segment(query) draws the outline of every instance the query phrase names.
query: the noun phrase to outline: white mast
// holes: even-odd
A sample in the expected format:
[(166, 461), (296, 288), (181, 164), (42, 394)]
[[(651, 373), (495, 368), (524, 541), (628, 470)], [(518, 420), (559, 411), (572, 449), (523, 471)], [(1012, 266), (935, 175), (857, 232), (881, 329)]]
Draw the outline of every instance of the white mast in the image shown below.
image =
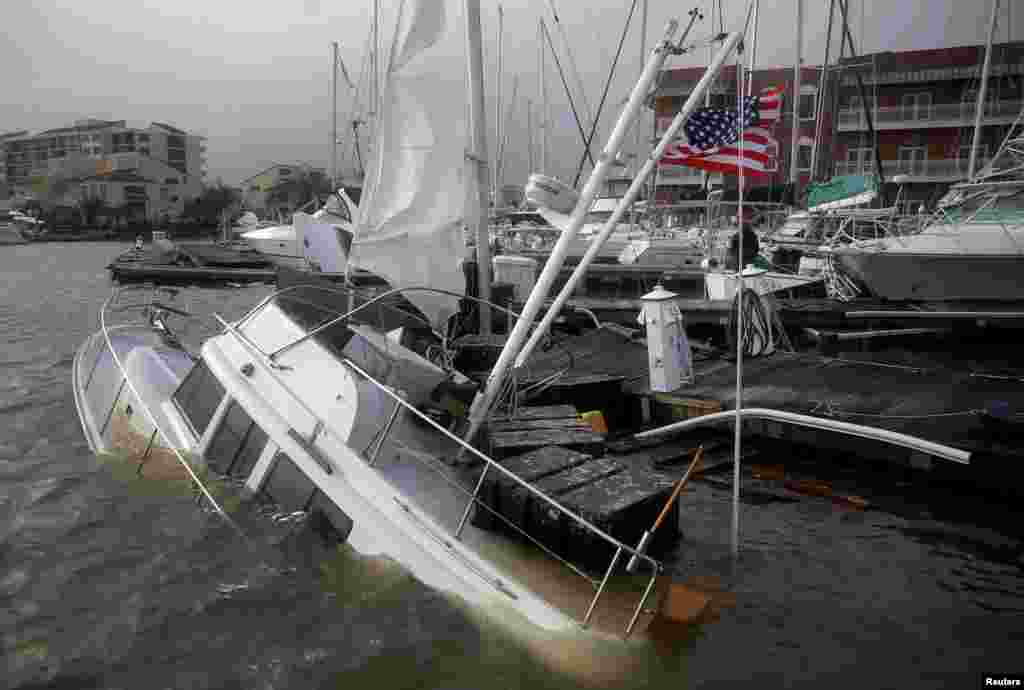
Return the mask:
[[(481, 299), (489, 301), (491, 296), (490, 273), (490, 240), (488, 228), (488, 182), (484, 84), (480, 10), (480, 0), (464, 0), (464, 11), (466, 26), (466, 36), (471, 146), (470, 156), (476, 164), (479, 206), (478, 224), (475, 229), (478, 276), (478, 292)], [(491, 330), (491, 309), (482, 302), (479, 306), (480, 334), (489, 334)]]
[(492, 196), (494, 208), (498, 208), (499, 198), (501, 146), (503, 141), (503, 124), (504, 120), (502, 111), (503, 43), (503, 7), (498, 3), (498, 29), (497, 52), (495, 103), (495, 126), (496, 130), (495, 153), (493, 171)]
[(548, 145), (548, 115), (549, 111), (546, 78), (546, 51), (541, 24), (542, 19), (538, 24), (539, 68), (539, 87), (540, 91), (539, 98), (541, 108), (540, 115), (540, 151), (539, 172), (547, 173)]
[(792, 110), (793, 116), (791, 135), (792, 139), (791, 146), (790, 178), (794, 191), (794, 205), (798, 196), (797, 189), (799, 182), (798, 162), (799, 140), (799, 110), (801, 79), (802, 46), (803, 28), (803, 0), (796, 0), (797, 17), (796, 32), (796, 58), (794, 64), (792, 101), (793, 106)]
[(513, 75), (512, 93), (504, 119), (504, 123), (501, 128), (501, 136), (496, 164), (498, 185), (496, 190), (500, 193), (502, 179), (505, 159), (505, 152), (507, 144), (509, 126), (514, 109), (518, 86), (518, 75)]
[(982, 121), (987, 90), (993, 39), (996, 27), (999, 4), (999, 0), (993, 0), (993, 4), (982, 72), (976, 107), (973, 138), (969, 158), (968, 174), (967, 178), (969, 182), (974, 176), (976, 165), (976, 156), (980, 138)]
[(338, 41), (332, 42), (333, 61), (332, 64), (332, 87), (331, 91), (332, 109), (331, 152), (331, 186), (332, 192), (338, 188), (337, 171), (337, 145), (338, 141), (337, 124), (337, 80), (338, 58)]
[(528, 168), (531, 174), (534, 170), (534, 138), (532, 118), (533, 114), (533, 100), (527, 97), (527, 125), (528, 147)]

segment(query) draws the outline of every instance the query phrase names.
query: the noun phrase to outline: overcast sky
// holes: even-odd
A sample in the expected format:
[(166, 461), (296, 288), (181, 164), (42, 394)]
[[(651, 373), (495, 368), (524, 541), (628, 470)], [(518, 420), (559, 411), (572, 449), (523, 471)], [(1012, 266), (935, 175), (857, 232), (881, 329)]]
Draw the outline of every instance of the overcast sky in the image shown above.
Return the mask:
[[(343, 61), (356, 80), (370, 29), (372, 0), (283, 0), (257, 4), (232, 0), (8, 0), (4, 5), (5, 40), (0, 43), (2, 97), (0, 101), (0, 131), (54, 128), (84, 117), (125, 119), (134, 124), (162, 121), (207, 136), (209, 178), (234, 183), (275, 162), (305, 161), (328, 167), (330, 114), (330, 41), (340, 41)], [(851, 0), (851, 28), (859, 48), (865, 51), (923, 49), (983, 42), (992, 0)], [(510, 101), (512, 74), (520, 74), (518, 110), (511, 127), (505, 182), (524, 183), (527, 170), (526, 98), (537, 100), (537, 20), (543, 16), (552, 26), (548, 0), (505, 0), (505, 100)], [(554, 0), (586, 87), (589, 102), (596, 107), (632, 0)], [(796, 0), (762, 0), (757, 52), (759, 67), (791, 65), (795, 55)], [(551, 67), (548, 78), (552, 118), (553, 173), (572, 179), (581, 147), (557, 74)], [(697, 6), (705, 12), (690, 39), (705, 38), (712, 30), (712, 0), (649, 0), (648, 48), (669, 19)], [(497, 1), (482, 0), (490, 146), (494, 144), (494, 82), (497, 40)], [(640, 14), (637, 10), (609, 99), (611, 107), (626, 97), (640, 69)], [(818, 65), (823, 59), (828, 0), (805, 0), (805, 63)], [(1024, 6), (1019, 0), (1002, 0), (1014, 13), (1004, 12), (998, 40), (1023, 38)], [(398, 0), (382, 0), (382, 43), (389, 46)], [(724, 0), (726, 30), (738, 28), (747, 0)], [(707, 52), (672, 60), (671, 67), (706, 63)], [(340, 121), (346, 117), (352, 98), (343, 88), (339, 98)], [(451, 22), (461, 21), (461, 0), (447, 0)], [(607, 134), (618, 109), (606, 107), (601, 134)], [(452, 52), (463, 49), (460, 33)]]

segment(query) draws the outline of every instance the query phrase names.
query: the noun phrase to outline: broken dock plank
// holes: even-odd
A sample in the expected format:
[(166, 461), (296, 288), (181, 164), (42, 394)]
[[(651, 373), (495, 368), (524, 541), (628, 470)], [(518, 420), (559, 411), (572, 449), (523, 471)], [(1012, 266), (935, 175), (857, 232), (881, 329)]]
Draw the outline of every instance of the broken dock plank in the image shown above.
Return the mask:
[[(558, 446), (551, 446), (537, 449), (531, 452), (507, 459), (501, 464), (508, 470), (524, 481), (531, 483), (581, 465), (591, 459), (589, 455)], [(484, 504), (497, 511), (522, 529), (527, 527), (524, 516), (530, 496), (530, 492), (506, 476), (493, 471), (486, 476), (481, 487), (480, 495)], [(500, 528), (500, 521), (486, 509), (475, 511), (473, 524), (482, 528), (491, 529)]]
[(498, 460), (547, 446), (565, 446), (582, 452), (603, 454), (604, 436), (587, 427), (567, 429), (529, 429), (490, 433), (490, 446), (492, 457)]

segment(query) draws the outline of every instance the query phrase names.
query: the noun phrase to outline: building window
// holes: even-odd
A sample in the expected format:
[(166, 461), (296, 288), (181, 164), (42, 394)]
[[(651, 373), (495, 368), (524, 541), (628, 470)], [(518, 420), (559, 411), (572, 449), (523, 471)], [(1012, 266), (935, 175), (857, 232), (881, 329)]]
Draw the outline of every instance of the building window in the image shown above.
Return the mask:
[(926, 148), (922, 146), (901, 146), (898, 152), (898, 161), (900, 173), (914, 175), (922, 175), (925, 171), (927, 155)]
[[(958, 172), (965, 176), (968, 172), (971, 146), (960, 146), (958, 152)], [(975, 172), (979, 171), (987, 162), (988, 158), (987, 147), (983, 145), (976, 146), (976, 153)]]
[(812, 85), (801, 86), (798, 107), (798, 112), (800, 120), (813, 120), (816, 116), (817, 87)]
[(765, 168), (766, 172), (775, 172), (778, 170), (779, 152), (779, 143), (773, 139), (768, 145), (767, 151), (769, 158)]
[(846, 173), (856, 175), (870, 173), (874, 165), (874, 152), (872, 148), (868, 147), (848, 148), (847, 159), (847, 166)]
[(809, 144), (799, 144), (797, 148), (797, 170), (804, 172), (810, 171), (813, 145)]
[(930, 93), (917, 93), (915, 94), (905, 94), (902, 99), (903, 114), (904, 120), (926, 120), (930, 118), (932, 99)]

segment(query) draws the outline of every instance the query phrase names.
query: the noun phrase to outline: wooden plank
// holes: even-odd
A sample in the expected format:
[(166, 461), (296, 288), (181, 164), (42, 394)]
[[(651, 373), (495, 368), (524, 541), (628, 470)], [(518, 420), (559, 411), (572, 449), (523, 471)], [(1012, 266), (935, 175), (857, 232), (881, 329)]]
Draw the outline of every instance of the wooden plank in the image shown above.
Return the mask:
[(545, 477), (535, 482), (533, 486), (551, 496), (556, 497), (575, 490), (593, 482), (623, 471), (624, 467), (618, 460), (608, 457), (590, 460)]
[(492, 433), (489, 438), (493, 456), (498, 459), (546, 446), (568, 446), (587, 452), (603, 450), (603, 436), (594, 432), (588, 428), (577, 428), (575, 429), (541, 429)]
[[(557, 446), (550, 446), (507, 459), (503, 464), (505, 468), (525, 481), (532, 482), (583, 464), (592, 458), (588, 455)], [(491, 470), (481, 487), (480, 497), (483, 502), (522, 529), (527, 530), (527, 516), (532, 496), (527, 490), (506, 476)], [(477, 509), (472, 522), (475, 526), (485, 529), (504, 531), (509, 528), (487, 510)]]
[(556, 430), (591, 429), (590, 425), (583, 422), (574, 416), (570, 418), (558, 418), (523, 420), (512, 420), (501, 422), (489, 422), (488, 427), (489, 433), (503, 433), (517, 431), (540, 430)]
[(571, 405), (552, 405), (550, 406), (533, 406), (521, 407), (516, 410), (516, 414), (512, 417), (506, 416), (503, 417), (499, 416), (492, 417), (492, 421), (527, 420), (569, 418), (576, 418), (578, 413), (576, 408)]

